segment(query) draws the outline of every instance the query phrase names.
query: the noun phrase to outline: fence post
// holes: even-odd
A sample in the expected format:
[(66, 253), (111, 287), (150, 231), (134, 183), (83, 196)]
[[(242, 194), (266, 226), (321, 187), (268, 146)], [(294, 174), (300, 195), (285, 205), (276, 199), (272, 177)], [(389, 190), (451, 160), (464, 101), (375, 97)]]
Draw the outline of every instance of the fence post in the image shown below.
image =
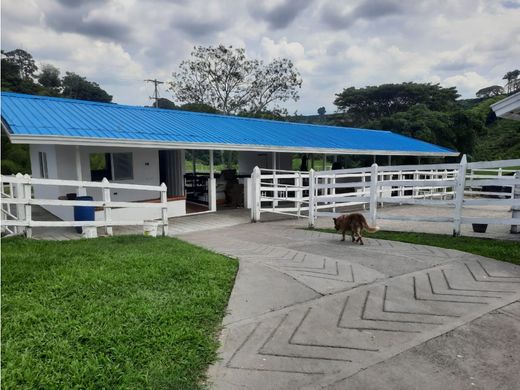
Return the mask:
[[(398, 196), (401, 198), (405, 197), (404, 196), (404, 189), (403, 185), (400, 185), (398, 188)], [(401, 181), (403, 180), (403, 174), (401, 169), (399, 172), (398, 170), (398, 180)], [(402, 203), (399, 204), (402, 205)]]
[(261, 173), (259, 167), (255, 166), (252, 173), (251, 178), (252, 199), (251, 210), (251, 221), (256, 222), (260, 221), (261, 201), (261, 187), (260, 189), (261, 183), (260, 179), (261, 177)]
[[(362, 183), (365, 183), (366, 181), (366, 172), (362, 172)], [(364, 185), (362, 188), (362, 194), (365, 198), (366, 196), (366, 188)], [(366, 210), (366, 204), (364, 201), (362, 206), (363, 210)]]
[(212, 211), (217, 211), (217, 205), (216, 184), (216, 179), (214, 178), (209, 178), (208, 181), (208, 200), (209, 210)]
[(165, 183), (161, 183), (161, 197), (160, 195), (162, 207), (161, 209), (162, 213), (162, 226), (163, 224), (162, 234), (163, 236), (167, 236), (168, 232), (168, 213), (167, 192), (167, 187)]
[(315, 222), (315, 173), (314, 169), (311, 168), (309, 172), (309, 193), (308, 216), (308, 224), (309, 228), (314, 228)]
[(465, 182), (467, 162), (466, 154), (465, 156), (464, 154), (459, 165), (458, 170), (455, 187), (455, 203), (453, 227), (453, 236), (459, 236), (461, 228), (461, 222), (462, 208), (464, 196)]
[[(520, 201), (520, 185), (516, 183), (513, 187), (512, 199), (519, 199)], [(512, 218), (520, 218), (520, 206), (514, 205), (512, 207)], [(511, 233), (520, 233), (519, 229), (519, 225), (511, 225), (510, 232)], [(516, 180), (520, 180), (520, 171), (517, 171), (514, 176)]]
[(371, 167), (370, 195), (369, 216), (370, 223), (372, 226), (376, 225), (377, 211), (378, 185), (377, 187), (378, 181), (378, 166), (375, 162)]
[(277, 207), (279, 203), (278, 200), (278, 194), (279, 196), (278, 187), (278, 180), (276, 172), (276, 166), (273, 170), (273, 190), (272, 195), (273, 193), (272, 209), (273, 213), (275, 211), (275, 207)]
[(25, 202), (26, 202), (24, 206), (26, 226), (26, 237), (31, 239), (32, 235), (32, 230), (31, 226), (32, 218), (32, 207), (30, 202), (32, 197), (32, 186), (30, 181), (30, 177), (27, 173), (24, 177), (27, 181), (23, 186), (23, 191)]
[(302, 190), (303, 185), (303, 181), (302, 176), (300, 171), (299, 170), (296, 174), (295, 179), (296, 192), (295, 193), (297, 209), (297, 217), (300, 218), (301, 214), (301, 209), (303, 194), (303, 188)]
[(105, 229), (105, 233), (109, 236), (113, 236), (113, 229), (110, 223), (112, 222), (111, 213), (111, 208), (108, 204), (111, 202), (111, 198), (110, 189), (108, 186), (109, 182), (105, 176), (101, 182), (105, 185), (102, 189), (102, 193), (104, 205), (104, 211)]
[(331, 195), (332, 195), (334, 200), (333, 201), (333, 209), (332, 209), (335, 214), (336, 210), (336, 202), (335, 198), (336, 192), (336, 174), (334, 173), (331, 180), (332, 180), (332, 182)]
[[(417, 184), (413, 184), (412, 189), (412, 197), (413, 199), (417, 197), (418, 195), (418, 193)], [(417, 169), (413, 174), (413, 180), (414, 182), (418, 181), (419, 177), (419, 172), (418, 174)]]
[[(442, 188), (442, 194), (441, 199), (445, 200), (446, 198), (447, 200), (447, 187), (445, 184)], [(444, 181), (448, 179), (448, 172), (445, 168), (444, 173), (442, 177)]]
[[(16, 183), (15, 186), (15, 195), (17, 196), (13, 196), (13, 198), (20, 199), (24, 199), (24, 190), (23, 183)], [(24, 205), (22, 204), (16, 204), (16, 215), (18, 220), (21, 221), (25, 220)], [(17, 226), (16, 228), (15, 226), (16, 233), (22, 233), (26, 230), (24, 226)], [(23, 179), (23, 175), (21, 173), (17, 173), (16, 176), (17, 179)]]

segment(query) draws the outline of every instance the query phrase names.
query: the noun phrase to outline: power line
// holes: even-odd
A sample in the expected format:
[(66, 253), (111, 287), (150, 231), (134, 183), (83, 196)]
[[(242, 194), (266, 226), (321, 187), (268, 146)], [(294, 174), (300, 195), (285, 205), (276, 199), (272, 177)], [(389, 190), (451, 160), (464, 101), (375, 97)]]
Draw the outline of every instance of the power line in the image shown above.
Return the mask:
[(145, 82), (150, 82), (154, 84), (154, 96), (150, 96), (149, 98), (156, 101), (154, 107), (158, 108), (159, 106), (158, 100), (159, 98), (158, 89), (158, 85), (160, 84), (164, 84), (164, 82), (156, 79), (146, 79)]

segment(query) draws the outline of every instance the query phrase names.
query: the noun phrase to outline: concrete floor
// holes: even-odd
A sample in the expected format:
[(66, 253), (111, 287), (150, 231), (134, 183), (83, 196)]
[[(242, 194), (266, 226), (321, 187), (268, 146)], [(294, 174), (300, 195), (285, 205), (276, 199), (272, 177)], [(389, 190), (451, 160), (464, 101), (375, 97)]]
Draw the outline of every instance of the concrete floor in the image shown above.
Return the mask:
[[(238, 208), (239, 209), (224, 209), (214, 213), (206, 213), (173, 218), (169, 219), (169, 236), (175, 236), (184, 233), (216, 229), (250, 222), (250, 210)], [(453, 227), (451, 223), (396, 221), (380, 219), (376, 223), (384, 230), (419, 232), (443, 234), (451, 235)], [(447, 207), (401, 206), (386, 206), (377, 210), (380, 215), (415, 215), (448, 216), (452, 214), (452, 209)], [(471, 225), (461, 225), (462, 236), (469, 236), (520, 241), (520, 234), (509, 234), (510, 227), (505, 225), (489, 225), (486, 233), (473, 233)], [(73, 228), (33, 228), (33, 237), (37, 239), (52, 239), (57, 240), (82, 238)], [(507, 218), (511, 216), (511, 212), (508, 208), (500, 207), (481, 207), (477, 208), (464, 208), (463, 216), (476, 216), (496, 218)], [(308, 223), (306, 216), (298, 219), (270, 213), (262, 213), (261, 221), (276, 221), (285, 220), (288, 225), (302, 227), (306, 227)], [(38, 220), (57, 220), (54, 216), (36, 205), (33, 209), (33, 219)], [(142, 226), (125, 226), (114, 228), (114, 234), (142, 234)], [(316, 227), (331, 227), (331, 218), (318, 218)], [(98, 228), (98, 235), (104, 235), (104, 229)], [(356, 209), (352, 211), (365, 213), (368, 218), (368, 213)]]
[(372, 239), (367, 238), (365, 247), (340, 241), (337, 235), (305, 230), (295, 220), (241, 225), (213, 230), (207, 234), (193, 233), (179, 235), (181, 239), (239, 259), (240, 268), (230, 300), (221, 338), (220, 361), (210, 369), (210, 384), (214, 389), (428, 389), (517, 389), (520, 378), (520, 267), (452, 250)]

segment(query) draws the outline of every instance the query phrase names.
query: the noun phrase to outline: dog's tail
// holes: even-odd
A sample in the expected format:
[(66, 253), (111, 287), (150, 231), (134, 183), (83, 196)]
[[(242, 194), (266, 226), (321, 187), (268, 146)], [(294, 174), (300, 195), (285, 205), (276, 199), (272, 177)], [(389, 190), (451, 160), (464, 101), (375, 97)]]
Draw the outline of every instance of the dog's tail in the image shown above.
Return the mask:
[(374, 233), (380, 230), (381, 229), (377, 226), (373, 227), (370, 227), (365, 221), (364, 226), (364, 230), (365, 230), (370, 233)]

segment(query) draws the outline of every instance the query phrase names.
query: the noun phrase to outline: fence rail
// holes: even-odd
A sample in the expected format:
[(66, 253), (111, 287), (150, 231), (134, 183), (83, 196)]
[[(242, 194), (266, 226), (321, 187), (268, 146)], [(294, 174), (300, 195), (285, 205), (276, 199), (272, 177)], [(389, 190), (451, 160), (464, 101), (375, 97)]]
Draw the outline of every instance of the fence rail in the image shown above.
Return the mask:
[[(161, 210), (161, 222), (163, 235), (167, 234), (168, 222), (167, 188), (165, 184), (158, 186), (112, 183), (105, 178), (100, 182), (32, 178), (28, 175), (17, 174), (16, 176), (1, 175), (2, 193), (1, 223), (7, 234), (17, 234), (24, 233), (31, 238), (33, 227), (104, 227), (107, 234), (113, 235), (112, 226), (119, 226), (143, 225), (145, 220), (130, 220), (118, 221), (112, 219), (112, 208), (148, 208)], [(42, 206), (49, 206), (72, 207), (77, 206), (103, 208), (103, 220), (97, 221), (35, 221), (32, 217), (32, 209), (33, 205)], [(33, 185), (49, 186), (77, 187), (81, 189), (98, 188), (102, 190), (102, 201), (91, 200), (33, 199)], [(159, 192), (160, 196), (160, 202), (143, 202), (111, 201), (110, 189)]]
[[(453, 234), (460, 235), (460, 224), (481, 223), (515, 225), (520, 224), (520, 174), (512, 176), (520, 165), (520, 160), (505, 160), (467, 163), (465, 155), (460, 162), (456, 164), (403, 165), (397, 166), (379, 166), (375, 164), (369, 167), (336, 170), (300, 172), (266, 170), (255, 168), (252, 177), (253, 188), (252, 221), (260, 220), (261, 213), (268, 212), (301, 217), (305, 211), (309, 220), (309, 225), (313, 227), (317, 217), (327, 217), (340, 215), (343, 207), (357, 205), (369, 210), (370, 223), (375, 224), (378, 219), (410, 221), (446, 222), (453, 223)], [(385, 204), (416, 205), (435, 207), (449, 207), (453, 209), (450, 216), (423, 215), (419, 216), (393, 215), (378, 212), (377, 207)], [(484, 206), (507, 206), (513, 208), (513, 217), (507, 218), (465, 217), (462, 212), (465, 205), (476, 208)]]

